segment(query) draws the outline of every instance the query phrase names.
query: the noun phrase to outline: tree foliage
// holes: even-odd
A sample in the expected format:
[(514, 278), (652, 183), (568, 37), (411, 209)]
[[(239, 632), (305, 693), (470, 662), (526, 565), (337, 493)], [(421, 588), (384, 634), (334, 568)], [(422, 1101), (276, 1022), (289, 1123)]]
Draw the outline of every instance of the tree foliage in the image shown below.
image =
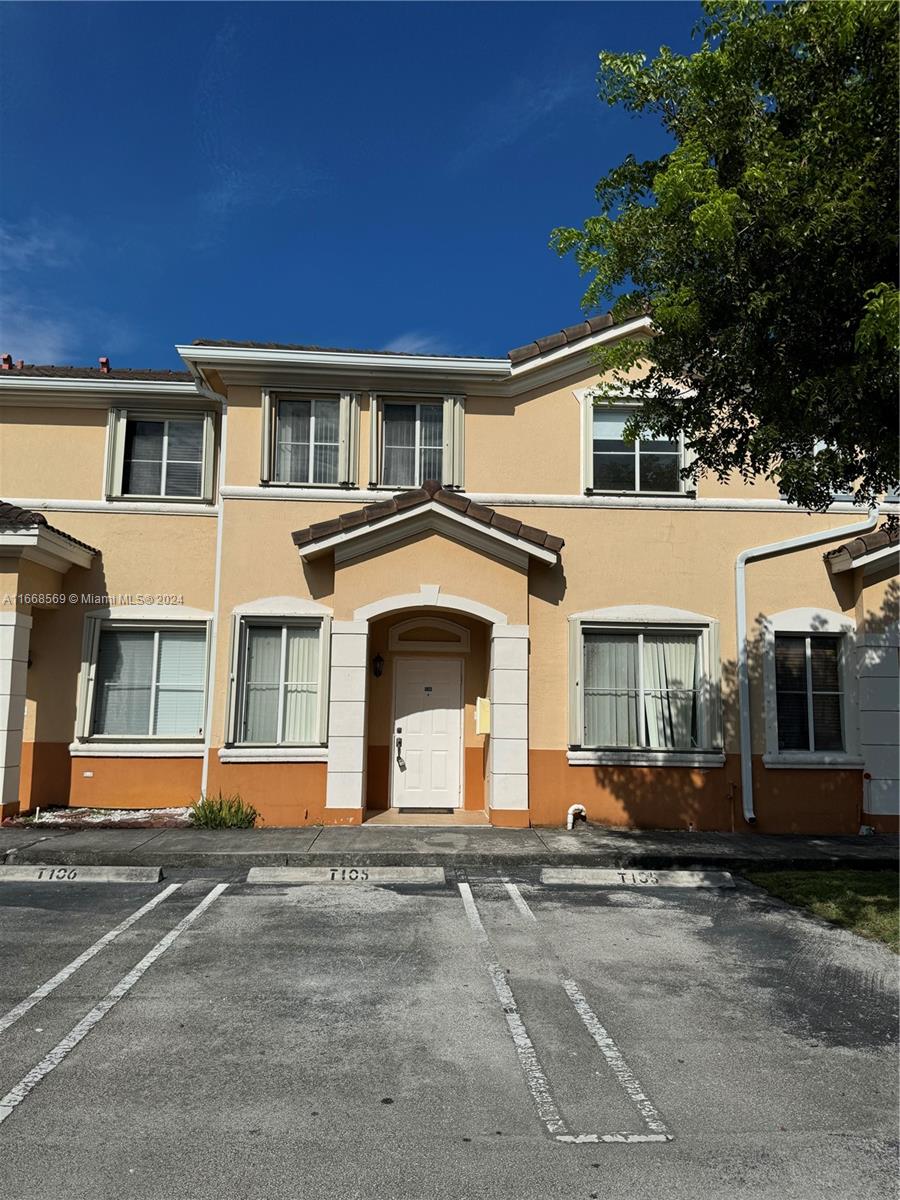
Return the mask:
[(633, 112), (656, 114), (674, 141), (672, 150), (649, 162), (629, 157), (600, 180), (595, 193), (600, 210), (579, 229), (555, 229), (552, 242), (561, 254), (571, 253), (590, 280), (583, 302), (587, 311), (611, 301), (615, 316), (650, 310), (657, 335), (625, 341), (598, 354), (601, 365), (613, 378), (600, 392), (621, 396), (628, 370), (646, 358), (649, 373), (626, 389), (643, 402), (629, 432), (675, 437), (680, 429), (697, 460), (690, 473), (774, 477), (788, 498), (810, 508), (824, 507), (835, 492), (853, 491), (866, 502), (897, 484), (897, 292), (898, 10), (893, 0), (791, 0), (771, 6), (757, 0), (706, 0), (696, 53), (680, 56), (664, 46), (649, 63), (642, 54), (600, 53), (600, 99)]

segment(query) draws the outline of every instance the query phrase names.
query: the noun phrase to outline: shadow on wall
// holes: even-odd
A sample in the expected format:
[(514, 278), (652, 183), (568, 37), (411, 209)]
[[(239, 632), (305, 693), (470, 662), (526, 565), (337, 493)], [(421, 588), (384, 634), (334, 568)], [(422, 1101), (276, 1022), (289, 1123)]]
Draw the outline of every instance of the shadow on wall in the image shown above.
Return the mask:
[(82, 596), (104, 596), (108, 592), (102, 556), (98, 554), (90, 568), (72, 567), (63, 578), (66, 595), (79, 598), (75, 604), (67, 602), (54, 608), (33, 608), (26, 690), (26, 700), (34, 705), (33, 733), (23, 747), (23, 768), (20, 789), (22, 811), (45, 806), (67, 806), (69, 802), (73, 764), (68, 750), (75, 733), (78, 685), (84, 628), (84, 614), (99, 605), (81, 603)]
[[(562, 753), (537, 750), (531, 751), (531, 818), (535, 825), (560, 825), (571, 803), (584, 804), (589, 821), (612, 827), (689, 829), (747, 832), (751, 827), (743, 819), (739, 746), (738, 663), (733, 658), (722, 663), (721, 686), (724, 744), (728, 749), (724, 766), (705, 769), (619, 766), (569, 767)], [(747, 651), (751, 710), (756, 741), (753, 759), (755, 829), (760, 832), (787, 833), (856, 834), (861, 823), (863, 778), (861, 769), (766, 769), (758, 746), (765, 714), (763, 657), (764, 649), (764, 616), (759, 614)], [(900, 584), (892, 579), (879, 611), (865, 614), (865, 632), (873, 636), (896, 628), (900, 609)]]

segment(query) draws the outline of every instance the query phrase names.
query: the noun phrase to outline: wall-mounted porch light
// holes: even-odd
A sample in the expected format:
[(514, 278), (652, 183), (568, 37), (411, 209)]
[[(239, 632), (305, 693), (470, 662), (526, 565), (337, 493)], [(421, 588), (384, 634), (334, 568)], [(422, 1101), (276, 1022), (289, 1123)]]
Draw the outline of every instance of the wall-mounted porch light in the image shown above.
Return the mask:
[(382, 676), (384, 667), (384, 658), (380, 653), (376, 653), (372, 660), (372, 670), (375, 678), (379, 678)]

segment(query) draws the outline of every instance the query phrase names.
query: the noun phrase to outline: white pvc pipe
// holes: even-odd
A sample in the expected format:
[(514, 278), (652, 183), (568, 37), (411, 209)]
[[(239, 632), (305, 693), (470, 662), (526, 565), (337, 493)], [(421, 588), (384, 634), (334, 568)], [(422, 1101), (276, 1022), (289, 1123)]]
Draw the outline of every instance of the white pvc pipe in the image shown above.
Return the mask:
[(568, 809), (567, 816), (567, 822), (566, 826), (567, 830), (572, 830), (574, 826), (574, 822), (576, 814), (580, 816), (586, 821), (586, 810), (584, 806), (580, 804), (574, 804)]
[(808, 547), (834, 540), (855, 537), (874, 528), (879, 518), (879, 509), (873, 508), (864, 522), (824, 530), (747, 549), (739, 554), (735, 562), (736, 628), (738, 659), (738, 687), (742, 801), (744, 819), (751, 825), (756, 821), (753, 799), (752, 743), (750, 722), (745, 570), (749, 561)]

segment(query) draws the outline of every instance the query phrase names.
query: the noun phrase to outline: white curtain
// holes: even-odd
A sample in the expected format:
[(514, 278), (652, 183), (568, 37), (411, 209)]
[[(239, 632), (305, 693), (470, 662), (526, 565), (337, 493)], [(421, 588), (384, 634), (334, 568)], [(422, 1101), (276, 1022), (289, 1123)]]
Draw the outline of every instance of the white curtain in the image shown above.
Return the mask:
[(155, 723), (154, 734), (182, 737), (201, 737), (203, 730), (203, 703), (205, 691), (204, 682), (206, 654), (206, 636), (204, 630), (186, 630), (168, 631), (162, 630), (159, 634), (159, 653)]
[(697, 635), (644, 636), (643, 670), (644, 676), (644, 702), (649, 746), (656, 749), (690, 749), (692, 745), (692, 734), (696, 692), (695, 679), (697, 656)]
[(443, 405), (421, 404), (420, 409), (420, 483), (430, 480), (442, 483), (443, 431)]
[(634, 747), (640, 744), (638, 733), (638, 639), (636, 635), (586, 631), (584, 637), (584, 745), (590, 747)]
[(315, 627), (288, 627), (287, 633), (285, 696), (283, 742), (301, 744), (315, 742), (317, 735), (317, 703), (319, 660), (319, 629)]
[(280, 481), (304, 483), (309, 481), (309, 468), (311, 417), (311, 401), (282, 401), (278, 404), (276, 440), (276, 479)]
[(415, 444), (416, 440), (416, 408), (415, 404), (385, 403), (383, 407), (382, 430), (384, 451), (383, 466), (383, 484), (396, 486), (413, 486), (416, 482)]
[(338, 483), (339, 436), (340, 422), (340, 402), (336, 400), (316, 400), (314, 410), (313, 482), (325, 484)]
[(282, 629), (278, 626), (249, 626), (246, 633), (247, 639), (245, 681), (244, 738), (245, 742), (271, 744), (278, 740), (278, 713), (279, 703)]
[(101, 633), (95, 686), (96, 700), (93, 733), (100, 735), (122, 735), (147, 736), (150, 731), (151, 687), (154, 639), (153, 630), (105, 630)]

